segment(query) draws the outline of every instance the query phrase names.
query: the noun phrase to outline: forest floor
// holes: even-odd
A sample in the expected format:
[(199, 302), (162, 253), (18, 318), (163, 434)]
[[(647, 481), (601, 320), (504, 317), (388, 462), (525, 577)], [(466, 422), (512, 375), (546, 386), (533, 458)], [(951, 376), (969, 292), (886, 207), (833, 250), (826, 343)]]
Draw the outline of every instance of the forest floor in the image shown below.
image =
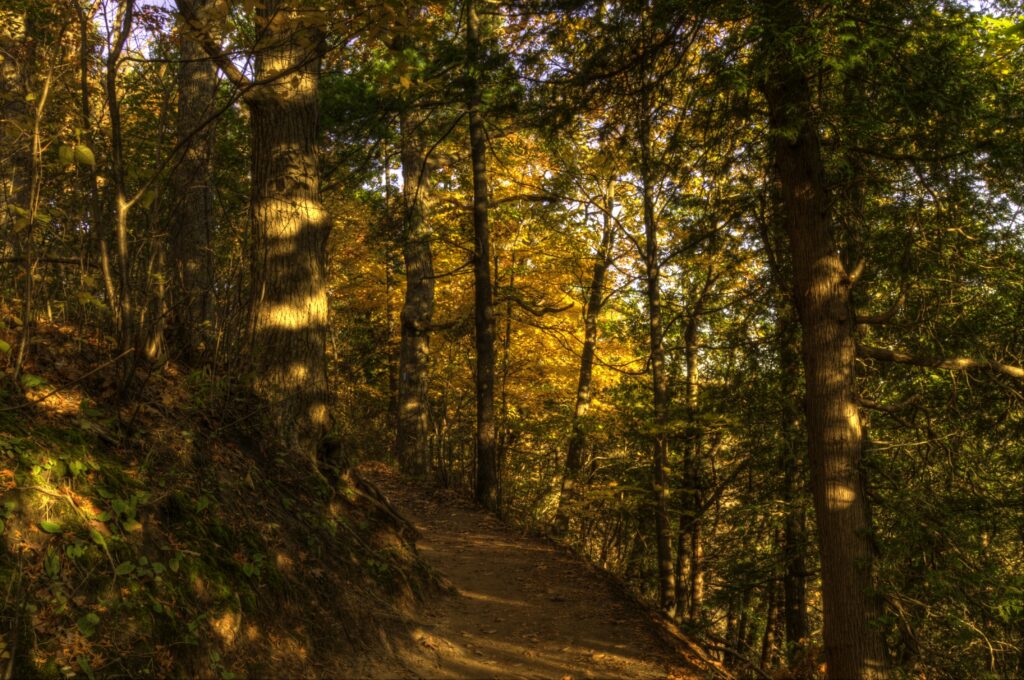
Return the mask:
[(590, 678), (633, 678), (678, 680), (707, 677), (660, 634), (649, 613), (616, 590), (607, 577), (546, 540), (524, 536), (451, 492), (411, 484), (383, 466), (371, 466), (362, 471), (422, 533), (416, 544), (424, 560), (450, 584), (451, 592), (421, 614), (413, 633), (414, 645), (400, 654), (403, 668), (389, 671), (405, 677), (434, 678), (554, 678), (560, 680)]

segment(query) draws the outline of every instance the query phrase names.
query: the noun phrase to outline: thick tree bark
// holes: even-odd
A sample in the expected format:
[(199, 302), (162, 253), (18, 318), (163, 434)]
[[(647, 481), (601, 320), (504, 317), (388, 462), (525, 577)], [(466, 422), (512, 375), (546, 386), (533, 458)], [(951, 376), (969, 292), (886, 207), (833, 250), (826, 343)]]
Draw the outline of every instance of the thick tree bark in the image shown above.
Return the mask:
[(585, 421), (592, 399), (592, 380), (598, 333), (598, 320), (604, 301), (605, 278), (611, 259), (615, 236), (613, 220), (611, 215), (614, 203), (613, 186), (609, 183), (605, 197), (602, 235), (593, 269), (586, 305), (584, 309), (584, 342), (581, 354), (579, 375), (570, 436), (560, 496), (553, 529), (557, 535), (564, 535), (568, 529), (568, 509), (576, 495), (580, 474), (589, 456), (589, 442)]
[(655, 505), (656, 544), (659, 587), (659, 602), (662, 612), (672, 618), (677, 608), (672, 552), (672, 532), (668, 512), (670, 492), (668, 477), (668, 410), (670, 398), (665, 360), (660, 282), (660, 262), (651, 173), (651, 134), (647, 90), (645, 86), (642, 109), (640, 113), (641, 175), (645, 237), (645, 265), (648, 312), (650, 363), (654, 425), (652, 459), (653, 475), (652, 488)]
[(405, 301), (401, 313), (401, 331), (397, 402), (397, 417), (396, 456), (403, 471), (411, 476), (424, 477), (429, 473), (431, 464), (428, 436), (427, 372), (430, 355), (430, 333), (434, 310), (434, 278), (430, 228), (427, 219), (428, 186), (422, 140), (422, 117), (407, 108), (400, 113), (400, 126), (403, 181), (403, 247), (406, 275)]
[(812, 490), (817, 519), (821, 557), (825, 649), (829, 678), (880, 678), (887, 674), (882, 634), (871, 624), (878, 612), (871, 590), (871, 550), (864, 492), (860, 471), (863, 437), (856, 399), (854, 321), (850, 298), (851, 280), (842, 263), (832, 237), (830, 207), (818, 132), (813, 121), (809, 82), (788, 47), (795, 41), (791, 33), (805, 28), (801, 8), (793, 2), (771, 2), (763, 6), (764, 35), (768, 72), (763, 84), (772, 136), (771, 150), (779, 182), (784, 221), (792, 257), (794, 301), (803, 330), (803, 357), (806, 385), (806, 412)]
[(317, 444), (328, 426), (327, 338), (326, 245), (331, 221), (321, 205), (318, 166), (318, 86), (322, 37), (311, 21), (315, 12), (291, 12), (280, 1), (266, 0), (258, 13), (267, 24), (256, 62), (256, 85), (246, 98), (251, 116), (252, 158), (253, 299), (252, 303), (254, 391), (264, 406), (264, 425), (294, 453), (313, 457)]
[(490, 238), (488, 222), (488, 185), (486, 159), (486, 135), (481, 108), (482, 99), (479, 78), (479, 66), (481, 55), (478, 17), (472, 0), (467, 5), (467, 34), (468, 108), (473, 187), (472, 217), (474, 230), (474, 251), (473, 255), (475, 303), (476, 385), (477, 414), (475, 498), (482, 506), (493, 511), (499, 508), (495, 413), (494, 409), (495, 365), (494, 331), (495, 323), (490, 266)]
[[(166, 336), (168, 348), (175, 357), (187, 363), (194, 363), (204, 349), (208, 349), (212, 319), (212, 299), (213, 267), (210, 246), (214, 222), (211, 180), (214, 128), (212, 124), (199, 129), (211, 113), (217, 88), (216, 68), (201, 46), (186, 30), (179, 30), (181, 65), (178, 74), (178, 102), (176, 132), (178, 142), (185, 144), (183, 157), (174, 174), (168, 246), (169, 283), (168, 288), (169, 307), (166, 323)], [(208, 0), (195, 0), (197, 8), (205, 5)]]

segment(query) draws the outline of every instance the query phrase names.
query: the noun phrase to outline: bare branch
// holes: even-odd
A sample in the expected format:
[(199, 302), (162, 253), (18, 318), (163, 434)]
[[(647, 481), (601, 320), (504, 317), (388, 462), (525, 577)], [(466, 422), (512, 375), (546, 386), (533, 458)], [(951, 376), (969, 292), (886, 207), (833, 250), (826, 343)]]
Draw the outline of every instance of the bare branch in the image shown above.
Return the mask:
[(887, 349), (858, 345), (857, 352), (859, 357), (943, 370), (970, 371), (985, 370), (1001, 373), (1019, 380), (1024, 380), (1024, 368), (987, 360), (980, 360), (966, 357), (936, 358), (921, 357)]

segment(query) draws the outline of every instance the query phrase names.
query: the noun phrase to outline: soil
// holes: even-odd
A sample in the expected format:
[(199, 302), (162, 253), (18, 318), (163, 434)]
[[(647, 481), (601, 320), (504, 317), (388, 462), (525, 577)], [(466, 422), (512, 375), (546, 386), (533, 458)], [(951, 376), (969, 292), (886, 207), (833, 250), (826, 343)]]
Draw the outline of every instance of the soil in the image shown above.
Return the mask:
[(411, 521), (422, 535), (417, 542), (422, 558), (450, 584), (452, 591), (419, 615), (413, 631), (413, 644), (401, 653), (401, 668), (383, 672), (381, 677), (450, 678), (547, 678), (579, 680), (585, 678), (631, 678), (680, 680), (707, 677), (676, 652), (651, 621), (651, 615), (621, 593), (607, 578), (548, 540), (524, 536), (454, 494), (411, 484), (382, 467), (362, 472), (385, 493), (399, 512)]

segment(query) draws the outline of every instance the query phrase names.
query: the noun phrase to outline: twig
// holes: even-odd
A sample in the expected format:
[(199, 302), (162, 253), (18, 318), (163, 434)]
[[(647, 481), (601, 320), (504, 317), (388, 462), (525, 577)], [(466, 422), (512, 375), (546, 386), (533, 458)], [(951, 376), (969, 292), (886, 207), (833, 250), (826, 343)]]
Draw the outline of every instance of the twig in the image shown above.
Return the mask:
[(0, 412), (7, 412), (16, 410), (40, 403), (63, 390), (68, 388), (80, 382), (86, 378), (115, 363), (135, 350), (132, 347), (119, 355), (89, 371), (75, 379), (65, 384), (55, 388), (41, 397), (34, 399), (28, 399), (24, 403), (11, 406), (0, 409)]

